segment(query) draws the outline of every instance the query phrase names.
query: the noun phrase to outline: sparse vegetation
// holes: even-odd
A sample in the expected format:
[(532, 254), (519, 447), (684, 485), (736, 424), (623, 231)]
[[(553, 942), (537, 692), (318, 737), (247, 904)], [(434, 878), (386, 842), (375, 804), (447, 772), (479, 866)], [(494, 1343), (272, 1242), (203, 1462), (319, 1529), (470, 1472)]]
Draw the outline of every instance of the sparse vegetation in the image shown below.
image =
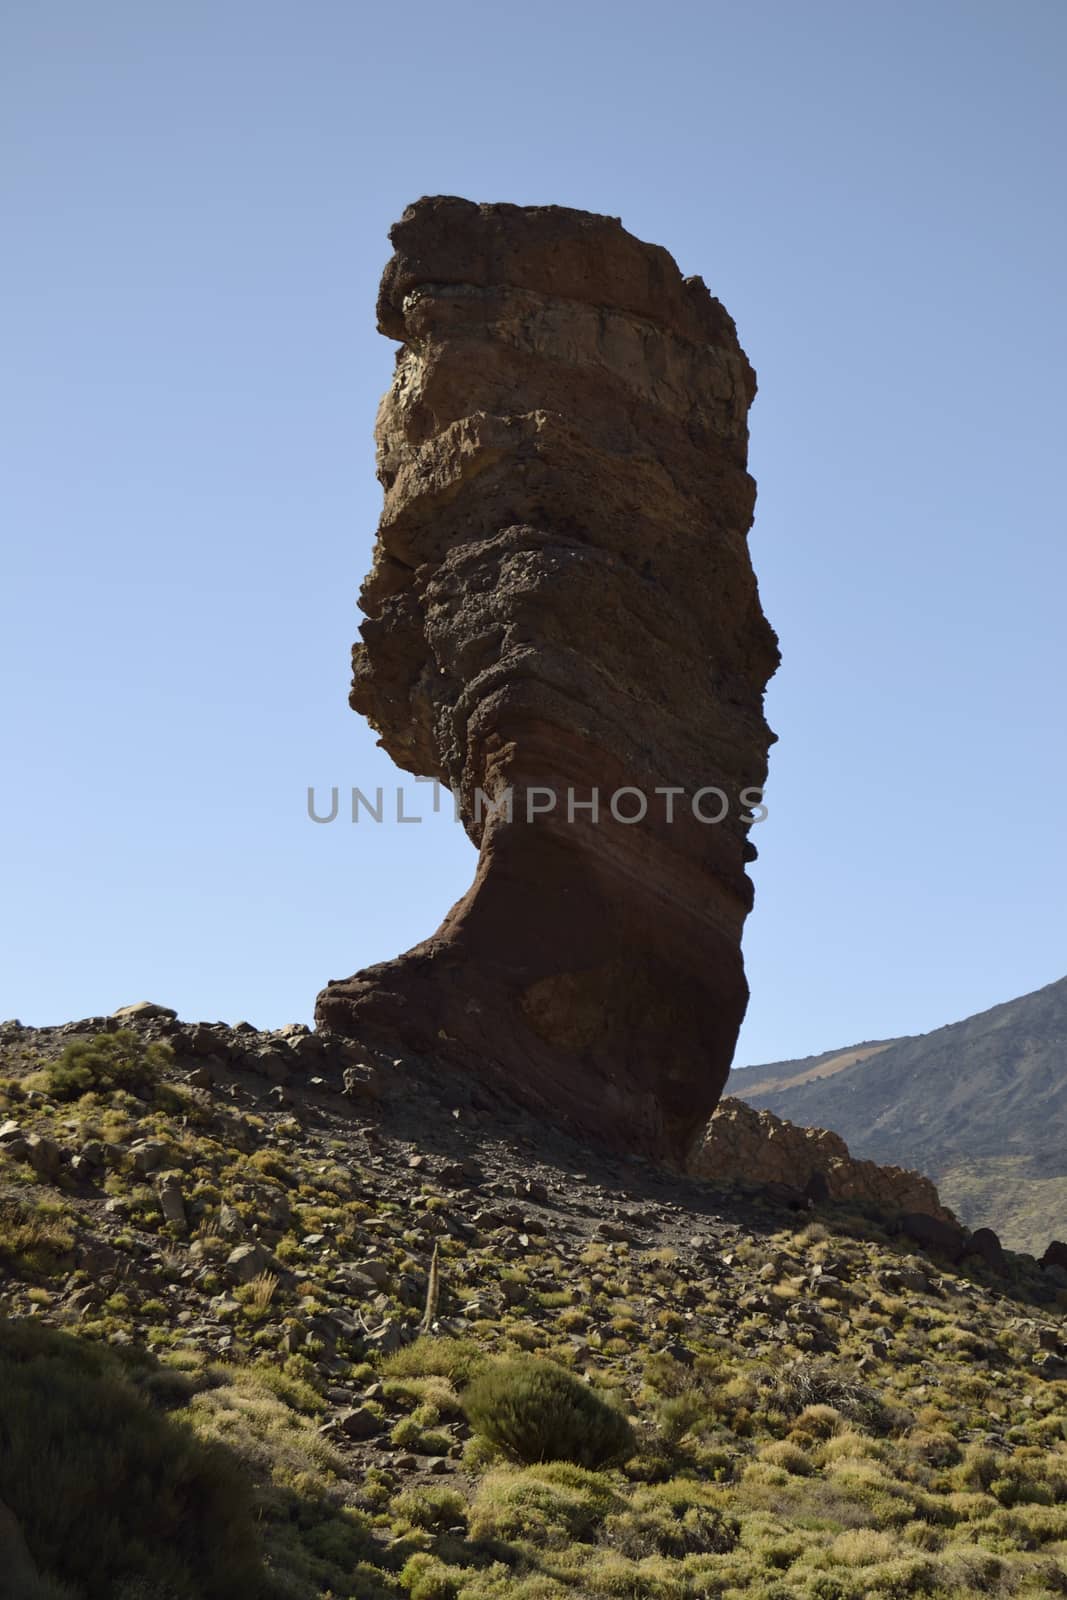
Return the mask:
[[(726, 1200), (679, 1184), (669, 1206), (541, 1163), (552, 1206), (523, 1196), (531, 1162), (497, 1142), (480, 1152), (491, 1179), (468, 1193), (436, 1180), (436, 1156), (412, 1186), (407, 1109), (371, 1145), (343, 1109), (320, 1124), (249, 1089), (238, 1097), (194, 1091), (164, 1059), (138, 1092), (105, 1078), (67, 1099), (48, 1090), (48, 1063), (28, 1056), (0, 1084), (0, 1107), (19, 1127), (0, 1153), (0, 1265), (5, 1273), (0, 1341), (0, 1498), (13, 1511), (42, 1578), (25, 1600), (249, 1600), (436, 1600), (846, 1600), (923, 1595), (933, 1600), (1040, 1600), (1067, 1591), (1067, 1345), (1062, 1324), (1067, 1292), (1018, 1257), (992, 1291), (985, 1268), (957, 1272), (906, 1251), (877, 1221), (839, 1207), (799, 1217), (756, 1198)], [(164, 1182), (180, 1190), (187, 1227), (171, 1232), (159, 1202)], [(422, 1332), (434, 1253), (442, 1265), (431, 1330)], [(50, 1142), (48, 1162), (29, 1162), (30, 1134)]]
[(148, 1043), (132, 1029), (123, 1029), (112, 1033), (99, 1034), (90, 1040), (71, 1040), (58, 1059), (45, 1067), (43, 1077), (47, 1092), (58, 1100), (72, 1100), (92, 1091), (105, 1092), (114, 1089), (122, 1089), (135, 1094), (150, 1090), (172, 1058), (170, 1048), (163, 1042)]
[(510, 1458), (523, 1463), (568, 1462), (588, 1469), (621, 1462), (634, 1451), (634, 1436), (627, 1418), (574, 1375), (549, 1361), (520, 1359), (492, 1363), (476, 1378), (463, 1397), (467, 1415), (474, 1429)]

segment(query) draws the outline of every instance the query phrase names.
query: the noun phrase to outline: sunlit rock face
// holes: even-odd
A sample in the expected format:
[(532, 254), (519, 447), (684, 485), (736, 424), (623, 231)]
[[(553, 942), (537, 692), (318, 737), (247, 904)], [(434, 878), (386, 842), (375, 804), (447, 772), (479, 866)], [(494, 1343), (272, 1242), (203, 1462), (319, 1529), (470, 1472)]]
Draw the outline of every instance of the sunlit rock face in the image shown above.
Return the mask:
[(482, 205), (440, 196), (417, 201), (394, 227), (378, 305), (379, 330), (402, 344), (376, 426), (378, 475), (386, 493), (355, 655), (351, 700), (399, 766), (452, 788), (479, 856), (473, 885), (432, 936), (404, 955), (329, 984), (317, 1000), (320, 1025), (444, 1055), (557, 1119), (638, 1152), (677, 1158), (719, 1099), (748, 997), (739, 943), (752, 898), (748, 828), (773, 737), (763, 717), (763, 690), (779, 659), (775, 636), (763, 615), (746, 542), (756, 490), (746, 470), (747, 418), (756, 383), (730, 317), (699, 278), (684, 278), (667, 252), (630, 236), (616, 219), (558, 207)]

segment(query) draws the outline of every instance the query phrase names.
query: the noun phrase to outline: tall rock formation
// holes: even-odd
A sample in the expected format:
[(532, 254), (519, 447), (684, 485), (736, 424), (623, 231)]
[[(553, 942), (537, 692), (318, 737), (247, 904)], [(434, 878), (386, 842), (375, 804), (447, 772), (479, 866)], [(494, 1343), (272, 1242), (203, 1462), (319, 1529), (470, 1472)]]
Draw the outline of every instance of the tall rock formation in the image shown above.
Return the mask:
[(753, 790), (764, 784), (769, 742), (761, 696), (779, 658), (775, 637), (762, 612), (746, 543), (756, 489), (746, 470), (747, 414), (756, 383), (730, 317), (698, 277), (684, 278), (667, 252), (630, 236), (616, 219), (563, 208), (486, 205), (440, 196), (417, 201), (394, 227), (377, 309), (380, 332), (402, 342), (377, 424), (378, 475), (386, 494), (371, 573), (364, 585), (351, 700), (399, 766), (452, 788), (479, 856), (474, 883), (434, 935), (403, 956), (329, 984), (317, 1001), (321, 1026), (443, 1054), (559, 1120), (645, 1153), (678, 1157), (719, 1099), (748, 997), (739, 944), (753, 892), (745, 870)]

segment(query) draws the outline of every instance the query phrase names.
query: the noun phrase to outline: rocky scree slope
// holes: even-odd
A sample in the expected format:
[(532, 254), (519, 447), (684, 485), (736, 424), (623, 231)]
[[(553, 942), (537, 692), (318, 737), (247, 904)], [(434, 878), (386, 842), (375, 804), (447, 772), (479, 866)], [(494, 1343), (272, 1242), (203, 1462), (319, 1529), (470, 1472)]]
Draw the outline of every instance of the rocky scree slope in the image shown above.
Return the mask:
[[(432, 1058), (379, 1061), (353, 1043), (306, 1032), (182, 1024), (159, 1007), (49, 1030), (0, 1027), (0, 1570), (20, 1573), (19, 1600), (400, 1596), (417, 1600), (637, 1596), (655, 1600), (857, 1600), (864, 1596), (1067, 1593), (1067, 1266), (989, 1251), (948, 1260), (895, 1231), (896, 1219), (775, 1184), (721, 1187), (577, 1143)], [(476, 1375), (515, 1355), (569, 1374), (630, 1419), (632, 1455), (600, 1466), (515, 1458), (474, 1425), (465, 1398)], [(44, 1492), (27, 1456), (55, 1464)], [(141, 1504), (135, 1486), (154, 1480), (164, 1487)], [(930, 1240), (957, 1253), (951, 1233)]]

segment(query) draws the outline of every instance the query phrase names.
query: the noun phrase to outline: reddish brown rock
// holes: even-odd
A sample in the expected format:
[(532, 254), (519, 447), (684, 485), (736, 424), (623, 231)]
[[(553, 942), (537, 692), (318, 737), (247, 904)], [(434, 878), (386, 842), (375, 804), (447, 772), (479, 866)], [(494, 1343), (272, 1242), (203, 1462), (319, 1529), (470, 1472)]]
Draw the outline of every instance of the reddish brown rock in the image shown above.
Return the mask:
[[(433, 936), (403, 956), (329, 985), (317, 1000), (321, 1025), (443, 1054), (568, 1124), (595, 1131), (626, 1148), (677, 1157), (720, 1097), (747, 999), (739, 942), (753, 893), (747, 876), (749, 809), (764, 781), (770, 735), (761, 710), (764, 687), (778, 660), (775, 636), (763, 616), (746, 543), (756, 491), (746, 470), (747, 414), (756, 383), (729, 316), (699, 278), (684, 278), (667, 252), (631, 237), (616, 219), (555, 207), (480, 206), (452, 197), (414, 204), (390, 233), (396, 252), (385, 271), (378, 310), (380, 331), (403, 342), (375, 432), (385, 501), (354, 659), (353, 707), (368, 718), (398, 765), (451, 787), (479, 856), (474, 884)], [(598, 790), (599, 818), (582, 808)]]

